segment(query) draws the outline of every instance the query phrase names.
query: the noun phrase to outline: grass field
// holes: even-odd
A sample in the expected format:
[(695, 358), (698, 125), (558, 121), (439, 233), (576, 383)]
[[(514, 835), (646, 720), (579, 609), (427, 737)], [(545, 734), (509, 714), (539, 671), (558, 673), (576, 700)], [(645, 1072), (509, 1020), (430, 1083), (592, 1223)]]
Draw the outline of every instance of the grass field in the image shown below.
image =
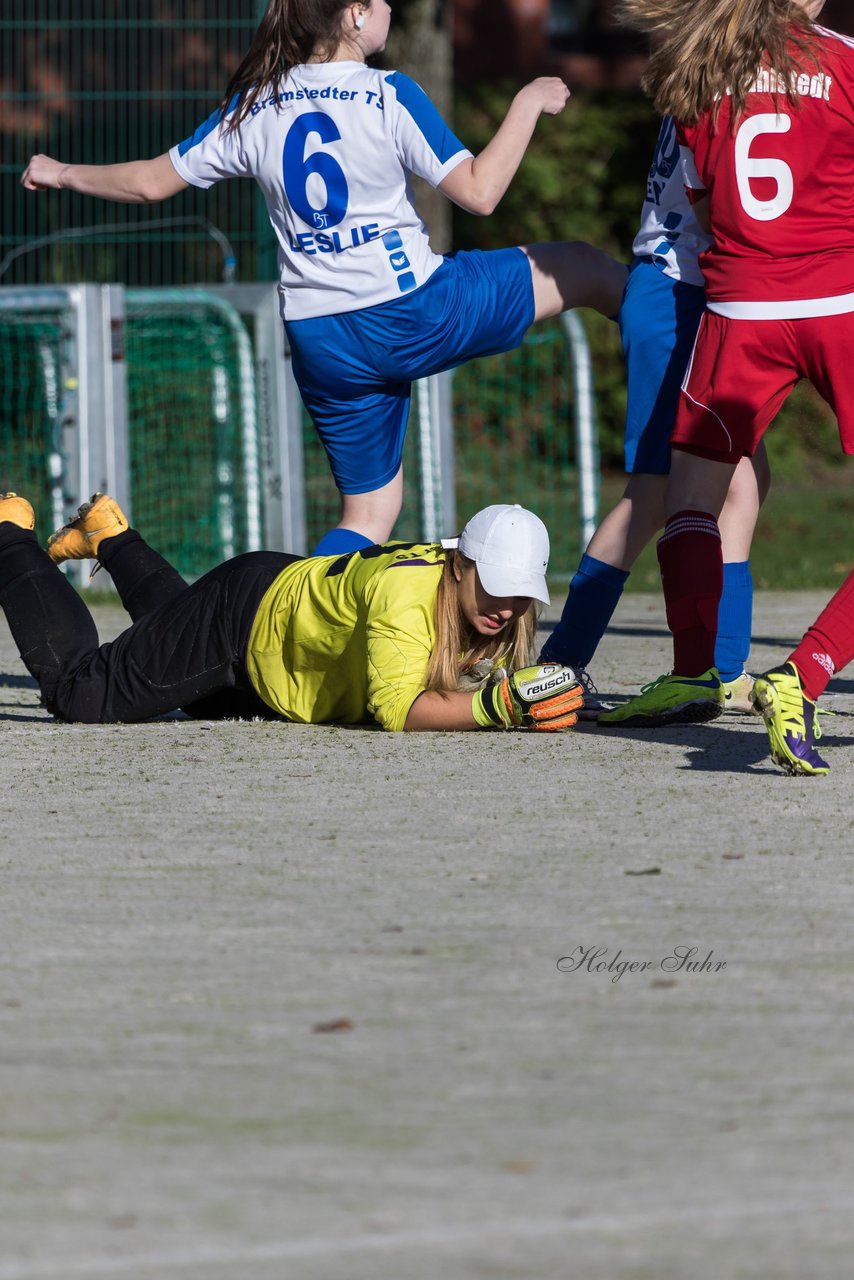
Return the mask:
[[(754, 582), (758, 587), (785, 590), (834, 589), (854, 567), (854, 475), (847, 466), (816, 479), (806, 478), (800, 482), (790, 479), (776, 481), (761, 512), (754, 540), (751, 561)], [(660, 591), (660, 577), (653, 544), (640, 556), (626, 588), (636, 591)], [(603, 515), (612, 507), (622, 492), (624, 481), (623, 477), (606, 477), (602, 485), (600, 508)]]
[[(4, 627), (0, 626), (0, 730), (3, 746), (0, 1008), (0, 1280), (560, 1280), (847, 1280), (852, 1270), (854, 1151), (850, 1140), (852, 1051), (851, 830), (853, 683), (844, 677), (831, 686), (827, 780), (788, 780), (769, 764), (764, 727), (748, 717), (648, 734), (585, 729), (565, 734), (388, 735), (365, 729), (163, 721), (141, 726), (66, 727), (47, 720)], [(601, 688), (621, 696), (665, 669), (669, 644), (658, 596), (625, 596), (594, 669)], [(777, 660), (821, 604), (819, 594), (758, 594), (754, 665)], [(649, 967), (623, 973), (557, 964), (580, 949)], [(700, 971), (664, 965), (677, 947), (696, 947)], [(104, 639), (121, 622), (116, 608), (97, 610)]]

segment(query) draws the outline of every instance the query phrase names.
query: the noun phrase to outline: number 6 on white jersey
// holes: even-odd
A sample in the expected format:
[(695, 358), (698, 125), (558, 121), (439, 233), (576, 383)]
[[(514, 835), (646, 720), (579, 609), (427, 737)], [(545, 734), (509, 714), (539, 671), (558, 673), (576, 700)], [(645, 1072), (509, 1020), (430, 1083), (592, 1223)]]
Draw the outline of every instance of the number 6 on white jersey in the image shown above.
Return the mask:
[[(741, 203), (748, 216), (758, 221), (770, 221), (782, 216), (791, 205), (794, 193), (794, 180), (790, 167), (782, 160), (770, 158), (756, 158), (750, 156), (750, 147), (757, 137), (764, 134), (785, 134), (791, 129), (791, 118), (787, 115), (765, 113), (747, 119), (739, 128), (735, 143), (735, 162), (736, 176)], [(750, 181), (761, 178), (773, 180), (777, 186), (777, 191), (773, 199), (766, 201), (757, 200), (750, 189)]]

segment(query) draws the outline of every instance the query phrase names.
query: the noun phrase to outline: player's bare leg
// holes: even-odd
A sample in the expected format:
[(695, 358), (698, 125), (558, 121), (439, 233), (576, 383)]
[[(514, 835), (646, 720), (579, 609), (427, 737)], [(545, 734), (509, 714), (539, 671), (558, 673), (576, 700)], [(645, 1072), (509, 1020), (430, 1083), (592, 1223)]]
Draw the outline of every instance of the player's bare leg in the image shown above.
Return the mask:
[[(588, 554), (628, 573), (638, 557), (665, 522), (665, 497), (669, 477), (650, 474), (634, 474), (629, 478), (622, 496), (597, 528), (587, 548)], [(724, 562), (748, 561), (754, 531), (760, 508), (770, 488), (770, 470), (764, 444), (760, 444), (754, 458), (743, 458), (735, 469), (719, 519)]]
[(753, 715), (753, 676), (748, 673), (753, 601), (753, 581), (750, 569), (751, 546), (759, 511), (770, 487), (770, 471), (764, 444), (760, 444), (753, 458), (742, 458), (734, 472), (718, 522), (721, 538), (724, 579), (715, 649), (715, 659), (724, 688), (727, 711)]
[(337, 527), (361, 534), (372, 543), (381, 543), (388, 540), (401, 509), (403, 494), (403, 471), (401, 467), (390, 482), (378, 489), (363, 493), (342, 495), (342, 515)]
[(587, 554), (626, 572), (630, 571), (638, 557), (664, 523), (664, 497), (668, 479), (666, 475), (634, 474), (628, 480), (622, 496), (598, 526), (587, 548)]
[(522, 247), (531, 265), (535, 307), (535, 321), (550, 317), (577, 307), (591, 307), (607, 317), (615, 317), (619, 308), (628, 273), (628, 267), (601, 250), (581, 241), (534, 244)]
[(671, 469), (665, 495), (665, 520), (682, 511), (700, 511), (718, 519), (722, 511), (735, 469), (735, 464), (714, 461), (688, 452), (679, 448), (674, 448)]
[(748, 560), (759, 511), (770, 489), (771, 475), (765, 445), (761, 442), (752, 458), (742, 458), (734, 472), (718, 522), (721, 534), (724, 562), (736, 562)]

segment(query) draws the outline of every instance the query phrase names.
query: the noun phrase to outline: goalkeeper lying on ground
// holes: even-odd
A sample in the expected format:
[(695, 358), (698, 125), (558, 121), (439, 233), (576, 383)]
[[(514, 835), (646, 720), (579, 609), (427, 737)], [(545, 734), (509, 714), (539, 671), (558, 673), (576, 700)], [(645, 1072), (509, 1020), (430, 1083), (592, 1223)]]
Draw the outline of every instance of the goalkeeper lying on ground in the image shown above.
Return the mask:
[[(525, 725), (545, 731), (574, 725), (583, 694), (571, 667), (532, 666), (537, 601), (548, 603), (545, 575), (550, 547), (545, 527), (535, 515), (517, 506), (492, 506), (477, 514), (451, 544), (387, 544), (340, 556), (307, 558), (265, 551), (247, 553), (218, 566), (191, 586), (132, 528), (114, 499), (98, 494), (41, 549), (35, 536), (33, 508), (25, 499), (10, 493), (0, 498), (0, 600), (22, 659), (39, 684), (45, 706), (60, 720), (85, 723), (142, 721), (180, 708), (198, 718), (281, 718), (304, 723), (377, 723), (389, 730), (454, 730)], [(115, 641), (101, 646), (89, 610), (57, 565), (65, 560), (95, 558), (108, 570), (133, 623)]]

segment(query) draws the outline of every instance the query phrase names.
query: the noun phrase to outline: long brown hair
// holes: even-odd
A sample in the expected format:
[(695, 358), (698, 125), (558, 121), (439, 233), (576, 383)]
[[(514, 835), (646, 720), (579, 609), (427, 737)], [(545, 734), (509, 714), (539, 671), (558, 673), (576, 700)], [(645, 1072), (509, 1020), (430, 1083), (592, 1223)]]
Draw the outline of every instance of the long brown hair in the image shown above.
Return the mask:
[(454, 572), (455, 556), (461, 564), (473, 566), (473, 562), (455, 551), (447, 553), (437, 593), (435, 609), (436, 637), (426, 676), (426, 690), (447, 692), (458, 689), (466, 676), (480, 662), (499, 663), (512, 671), (533, 663), (537, 613), (535, 602), (496, 637), (484, 637), (471, 630), (466, 624), (461, 614), (458, 601), (457, 582)]
[(221, 104), (223, 113), (227, 113), (233, 100), (239, 97), (239, 104), (226, 125), (228, 132), (238, 127), (259, 98), (280, 92), (288, 73), (293, 67), (307, 62), (312, 56), (328, 60), (335, 51), (341, 39), (343, 11), (350, 5), (342, 0), (268, 0), (266, 11), (254, 35), (248, 51), (229, 81)]
[(618, 0), (617, 15), (624, 25), (653, 34), (656, 43), (641, 85), (654, 102), (658, 112), (690, 125), (704, 112), (713, 108), (716, 117), (720, 102), (730, 94), (733, 126), (744, 112), (747, 94), (762, 66), (775, 70), (780, 88), (791, 103), (798, 104), (792, 80), (801, 72), (820, 70), (814, 25), (798, 0)]

